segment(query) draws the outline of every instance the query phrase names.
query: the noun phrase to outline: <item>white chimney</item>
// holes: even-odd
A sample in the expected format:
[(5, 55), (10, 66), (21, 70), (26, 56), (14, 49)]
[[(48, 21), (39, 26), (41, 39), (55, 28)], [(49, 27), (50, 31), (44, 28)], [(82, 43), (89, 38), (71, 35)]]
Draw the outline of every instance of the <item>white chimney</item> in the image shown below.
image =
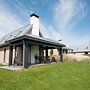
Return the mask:
[(39, 28), (40, 30), (39, 25), (39, 16), (37, 16), (37, 15), (33, 13), (34, 14), (30, 15), (30, 25), (33, 25), (32, 31), (32, 35), (40, 36), (39, 35)]

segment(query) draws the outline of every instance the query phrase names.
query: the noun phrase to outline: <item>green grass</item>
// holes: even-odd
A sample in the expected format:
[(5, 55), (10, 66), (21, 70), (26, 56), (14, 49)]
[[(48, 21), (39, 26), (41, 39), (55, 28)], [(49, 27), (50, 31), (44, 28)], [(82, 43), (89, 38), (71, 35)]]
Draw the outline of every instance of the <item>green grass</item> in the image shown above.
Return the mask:
[(90, 90), (90, 63), (86, 62), (63, 62), (65, 63), (60, 63), (49, 65), (44, 66), (36, 67), (31, 68), (17, 71), (13, 71), (2, 69), (0, 69), (0, 90)]
[(5, 66), (7, 65), (1, 64), (0, 65), (1, 66)]

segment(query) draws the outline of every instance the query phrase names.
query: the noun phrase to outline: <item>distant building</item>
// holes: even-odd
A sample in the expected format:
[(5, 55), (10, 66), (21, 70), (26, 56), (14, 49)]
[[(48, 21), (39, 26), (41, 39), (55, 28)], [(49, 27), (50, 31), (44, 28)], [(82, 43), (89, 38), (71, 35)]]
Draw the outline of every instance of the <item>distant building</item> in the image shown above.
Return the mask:
[(89, 45), (80, 45), (72, 47), (74, 48), (73, 53), (79, 53), (86, 54), (90, 53), (90, 49)]
[[(62, 50), (63, 54), (73, 53), (73, 49), (65, 47), (63, 47)], [(53, 50), (53, 54), (51, 55), (59, 55), (59, 50), (57, 49), (53, 49)], [(52, 49), (50, 50), (49, 51), (49, 55), (50, 57), (50, 52)]]

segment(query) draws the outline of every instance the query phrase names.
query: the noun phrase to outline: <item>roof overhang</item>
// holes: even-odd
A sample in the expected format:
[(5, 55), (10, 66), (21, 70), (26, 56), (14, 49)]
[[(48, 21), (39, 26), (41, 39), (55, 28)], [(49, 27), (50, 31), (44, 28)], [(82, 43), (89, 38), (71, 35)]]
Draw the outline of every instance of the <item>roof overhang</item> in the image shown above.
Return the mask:
[(81, 53), (90, 52), (90, 50), (80, 50), (76, 51), (73, 51), (73, 53)]
[(63, 50), (74, 50), (72, 49), (67, 47), (63, 47)]
[(17, 41), (23, 40), (27, 40), (31, 43), (35, 43), (39, 45), (43, 45), (55, 47), (59, 48), (60, 47), (65, 47), (65, 45), (57, 41), (56, 41), (49, 39), (36, 36), (32, 35), (23, 35), (23, 36), (12, 39), (5, 42), (4, 44), (0, 45), (0, 47), (5, 46), (3, 45), (8, 45)]

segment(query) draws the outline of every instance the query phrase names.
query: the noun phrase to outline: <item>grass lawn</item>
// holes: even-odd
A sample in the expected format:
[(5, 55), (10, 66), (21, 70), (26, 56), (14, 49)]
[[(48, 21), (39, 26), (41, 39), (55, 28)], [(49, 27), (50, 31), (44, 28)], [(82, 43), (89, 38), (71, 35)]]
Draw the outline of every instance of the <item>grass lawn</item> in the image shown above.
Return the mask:
[(1, 66), (5, 66), (7, 65), (1, 64), (0, 65)]
[(34, 67), (27, 69), (25, 69), (17, 71), (6, 70), (4, 69), (0, 69), (0, 90), (90, 90), (90, 63), (86, 62), (63, 62), (65, 63), (61, 63), (46, 65), (47, 66)]

